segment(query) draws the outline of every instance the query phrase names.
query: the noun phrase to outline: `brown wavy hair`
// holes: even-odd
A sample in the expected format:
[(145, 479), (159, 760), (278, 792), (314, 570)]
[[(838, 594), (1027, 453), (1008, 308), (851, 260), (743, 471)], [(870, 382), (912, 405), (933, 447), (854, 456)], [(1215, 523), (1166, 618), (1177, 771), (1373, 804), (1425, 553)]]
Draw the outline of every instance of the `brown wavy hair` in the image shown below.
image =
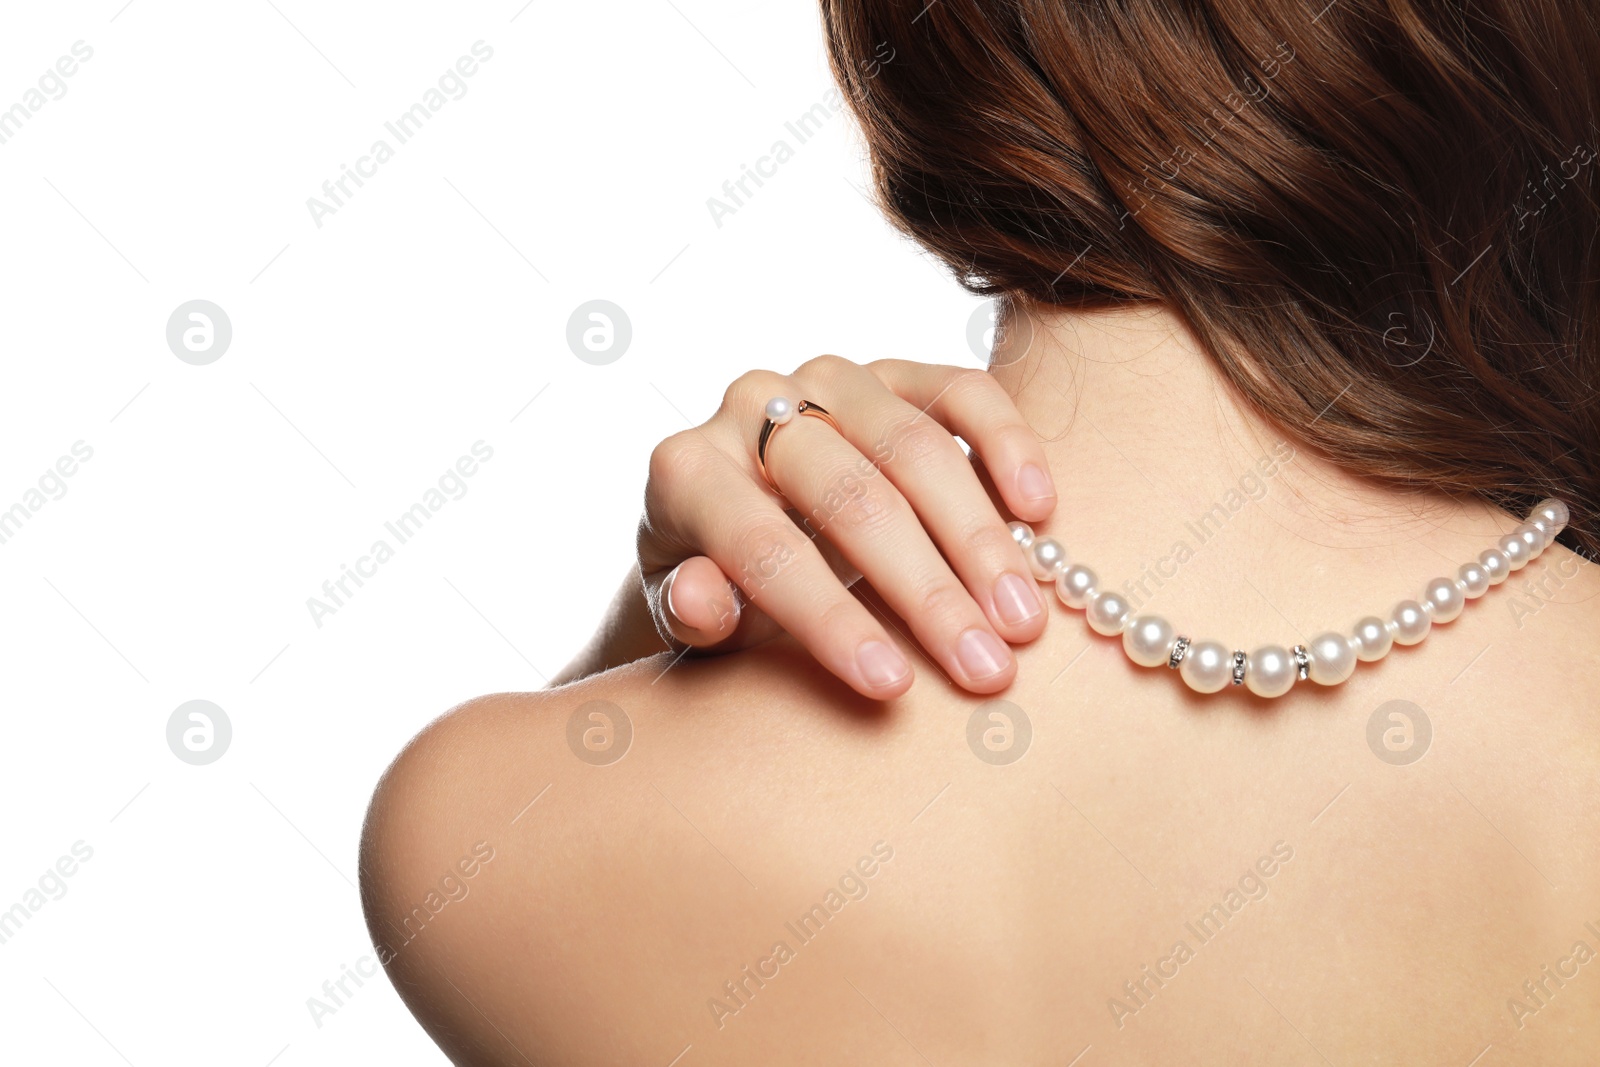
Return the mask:
[(894, 223), (945, 260), (969, 290), (1080, 308), (1153, 301), (1179, 313), (1243, 397), (1287, 432), (1356, 472), (1393, 485), (1477, 496), (1520, 516), (1548, 495), (1568, 502), (1573, 518), (1561, 542), (1593, 559), (1600, 555), (1600, 443), (1596, 170), (1600, 168), (1600, 8), (1585, 0), (821, 0), (831, 63), (867, 138), (879, 200)]

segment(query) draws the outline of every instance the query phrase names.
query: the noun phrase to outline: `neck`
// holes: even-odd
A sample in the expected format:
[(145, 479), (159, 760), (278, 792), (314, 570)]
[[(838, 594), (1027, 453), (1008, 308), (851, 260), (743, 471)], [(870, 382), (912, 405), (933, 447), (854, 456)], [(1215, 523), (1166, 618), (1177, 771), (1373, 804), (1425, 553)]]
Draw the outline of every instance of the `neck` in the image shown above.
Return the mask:
[(1157, 605), (1162, 611), (1192, 608), (1225, 623), (1235, 618), (1274, 625), (1280, 638), (1287, 617), (1311, 629), (1342, 628), (1364, 613), (1385, 614), (1396, 600), (1416, 596), (1430, 577), (1450, 575), (1520, 521), (1483, 503), (1387, 487), (1347, 471), (1255, 413), (1231, 388), (1181, 320), (1167, 310), (1148, 308), (1077, 312), (1009, 302), (990, 367), (1043, 441), (1061, 494), (1057, 512), (1042, 529), (1066, 543), (1070, 557), (1094, 567), (1105, 585), (1129, 592), (1136, 606)]

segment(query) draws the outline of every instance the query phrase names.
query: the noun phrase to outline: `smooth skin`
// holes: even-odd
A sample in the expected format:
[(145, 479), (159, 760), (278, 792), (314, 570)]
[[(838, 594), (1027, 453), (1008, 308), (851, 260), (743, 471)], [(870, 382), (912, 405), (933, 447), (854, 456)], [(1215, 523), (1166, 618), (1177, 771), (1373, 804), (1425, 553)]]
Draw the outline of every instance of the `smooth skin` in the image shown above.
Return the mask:
[[(1600, 579), (1595, 568), (1557, 546), (1428, 637), (1330, 689), (1303, 684), (1275, 703), (1237, 693), (1194, 696), (1165, 668), (1141, 669), (1057, 603), (1038, 639), (1014, 648), (1015, 675), (999, 706), (922, 661), (913, 686), (891, 701), (872, 699), (823, 669), (791, 632), (730, 655), (679, 658), (667, 651), (542, 692), (481, 697), (449, 712), (417, 736), (378, 786), (362, 843), (362, 900), (390, 976), (426, 1032), (457, 1064), (1002, 1065), (1592, 1065), (1600, 1045), (1600, 656)], [(1180, 325), (1160, 312), (1031, 312), (1031, 348), (1000, 353), (992, 376), (1015, 401), (1064, 487), (1062, 505), (1039, 527), (1103, 574), (1145, 583), (1150, 605), (1194, 636), (1287, 644), (1389, 606), (1476, 553), (1519, 520), (1479, 504), (1367, 485), (1303, 450), (1273, 461), (1288, 439), (1238, 406)], [(921, 657), (914, 627), (867, 578), (849, 592), (908, 660)], [(780, 485), (799, 485), (809, 447), (776, 453)], [(452, 872), (481, 843), (494, 853), (465, 879)]]

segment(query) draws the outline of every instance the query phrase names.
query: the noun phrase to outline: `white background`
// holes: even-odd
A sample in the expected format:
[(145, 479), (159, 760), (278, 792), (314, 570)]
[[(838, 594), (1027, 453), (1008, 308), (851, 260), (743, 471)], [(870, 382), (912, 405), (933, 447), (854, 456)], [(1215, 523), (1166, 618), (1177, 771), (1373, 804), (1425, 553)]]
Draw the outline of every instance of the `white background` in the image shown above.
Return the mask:
[[(816, 5), (697, 0), (318, 5), (301, 0), (101, 0), (85, 4), (9, 5), (0, 37), (0, 109), (15, 105), (80, 40), (94, 55), (0, 147), (6, 380), (0, 395), (0, 511), (20, 503), (76, 441), (94, 452), (0, 547), (0, 646), (5, 675), (0, 911), (18, 904), (79, 840), (94, 852), (0, 949), (0, 1060), (89, 1064), (442, 1062), (382, 976), (316, 1022), (306, 1002), (370, 952), (354, 885), (359, 827), (372, 786), (391, 757), (429, 718), (479, 692), (538, 689), (585, 640), (629, 563), (647, 456), (656, 440), (710, 415), (728, 382), (751, 366), (787, 370), (820, 351), (976, 365), (967, 320), (984, 306), (884, 224), (867, 200), (860, 138), (843, 114), (801, 146), (785, 128), (830, 89)], [(319, 628), (306, 603), (366, 549), (480, 439), (494, 458)], [(625, 308), (634, 336), (622, 359), (601, 367), (578, 360), (565, 343), (568, 316), (596, 297)], [(209, 366), (180, 362), (165, 340), (168, 316), (191, 299), (215, 301), (233, 325), (230, 348)], [(219, 761), (191, 767), (167, 748), (168, 717), (195, 698), (224, 708), (234, 735)], [(494, 54), (406, 145), (384, 131), (481, 39)], [(318, 228), (305, 202), (382, 137), (396, 154)], [(795, 155), (719, 228), (706, 202), (782, 138)]]

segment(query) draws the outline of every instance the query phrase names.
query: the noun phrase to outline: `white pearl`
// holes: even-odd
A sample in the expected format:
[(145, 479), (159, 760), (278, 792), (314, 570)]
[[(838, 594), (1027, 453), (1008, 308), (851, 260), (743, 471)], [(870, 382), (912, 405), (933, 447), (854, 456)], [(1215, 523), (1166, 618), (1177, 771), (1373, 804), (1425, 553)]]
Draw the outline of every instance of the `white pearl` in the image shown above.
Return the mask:
[(1539, 528), (1530, 523), (1523, 523), (1514, 530), (1512, 536), (1522, 541), (1528, 548), (1530, 562), (1541, 554), (1546, 544), (1543, 531)]
[(1570, 513), (1568, 507), (1562, 501), (1551, 498), (1543, 501), (1533, 510), (1533, 516), (1544, 520), (1549, 526), (1552, 541), (1562, 532), (1570, 520)]
[(1489, 579), (1491, 585), (1498, 585), (1506, 581), (1512, 569), (1511, 564), (1504, 554), (1497, 549), (1488, 549), (1479, 554), (1478, 560)]
[(1520, 570), (1529, 562), (1530, 556), (1529, 550), (1526, 544), (1514, 534), (1509, 534), (1500, 538), (1497, 543), (1497, 547), (1501, 554), (1505, 556), (1512, 571)]
[(1247, 657), (1244, 683), (1251, 692), (1262, 697), (1271, 698), (1280, 696), (1288, 692), (1294, 684), (1297, 675), (1295, 663), (1289, 651), (1280, 646), (1270, 645), (1255, 650)]
[(1072, 564), (1060, 572), (1056, 580), (1056, 588), (1058, 597), (1067, 607), (1079, 610), (1084, 610), (1096, 594), (1098, 578), (1092, 570), (1080, 564)]
[(1431, 615), (1424, 606), (1413, 600), (1405, 600), (1398, 603), (1394, 608), (1389, 625), (1390, 630), (1396, 643), (1407, 646), (1417, 644), (1425, 638), (1431, 629), (1432, 621)]
[(1131, 605), (1122, 595), (1114, 591), (1106, 591), (1096, 595), (1086, 610), (1086, 619), (1090, 627), (1098, 633), (1108, 636), (1114, 636), (1121, 633), (1131, 612)]
[(794, 417), (794, 404), (786, 397), (774, 397), (767, 402), (765, 410), (766, 417), (776, 425), (784, 425)]
[(1066, 567), (1066, 549), (1054, 538), (1040, 537), (1033, 540), (1027, 551), (1030, 567), (1036, 579), (1041, 582), (1053, 580)]
[(1123, 648), (1130, 660), (1142, 667), (1155, 667), (1167, 664), (1176, 635), (1173, 626), (1160, 616), (1136, 616), (1126, 623), (1122, 633)]
[(1179, 672), (1184, 682), (1193, 690), (1200, 693), (1216, 693), (1230, 684), (1232, 671), (1232, 652), (1217, 641), (1203, 640), (1192, 643), (1180, 665)]
[(1448, 623), (1460, 615), (1465, 605), (1465, 594), (1454, 580), (1442, 577), (1431, 580), (1424, 589), (1423, 601), (1429, 608), (1433, 621), (1439, 623)]
[(1358, 621), (1354, 626), (1351, 641), (1353, 647), (1359, 660), (1365, 662), (1373, 662), (1383, 659), (1392, 648), (1394, 637), (1384, 621), (1369, 615)]
[(1306, 648), (1310, 656), (1309, 679), (1318, 684), (1327, 686), (1341, 683), (1348, 679), (1354, 671), (1357, 663), (1357, 654), (1352, 642), (1342, 634), (1325, 632), (1313, 638)]
[(1487, 570), (1480, 564), (1472, 562), (1461, 565), (1458, 571), (1457, 583), (1462, 589), (1464, 596), (1468, 599), (1476, 599), (1484, 595), (1490, 585), (1490, 579)]
[(1035, 533), (1029, 525), (1020, 521), (1014, 521), (1007, 525), (1014, 540), (1025, 551), (1030, 548), (1035, 539)]

